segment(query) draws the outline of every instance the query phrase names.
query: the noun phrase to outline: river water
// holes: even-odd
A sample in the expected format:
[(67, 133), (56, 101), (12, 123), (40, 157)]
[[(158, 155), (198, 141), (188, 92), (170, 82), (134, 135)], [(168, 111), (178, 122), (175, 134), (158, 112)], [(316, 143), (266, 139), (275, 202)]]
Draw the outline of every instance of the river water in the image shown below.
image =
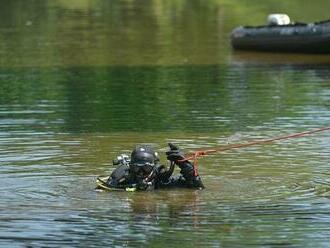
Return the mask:
[(327, 18), (328, 1), (319, 1), (319, 5), (311, 5), (309, 1), (168, 1), (83, 1), (4, 1), (0, 19), (0, 247), (228, 247), (260, 246), (265, 247), (330, 247), (330, 131), (299, 138), (220, 153), (199, 159), (199, 172), (207, 189), (199, 191), (177, 189), (152, 192), (98, 192), (94, 190), (96, 176), (109, 174), (114, 168), (110, 161), (121, 153), (129, 153), (137, 143), (152, 144), (160, 153), (164, 164), (168, 142), (173, 142), (187, 152), (200, 148), (216, 147), (259, 140), (330, 126), (330, 56), (323, 55), (270, 54), (232, 51), (228, 39), (230, 30), (240, 24), (256, 25), (262, 23), (269, 12), (287, 12), (294, 18), (303, 21), (316, 21)]

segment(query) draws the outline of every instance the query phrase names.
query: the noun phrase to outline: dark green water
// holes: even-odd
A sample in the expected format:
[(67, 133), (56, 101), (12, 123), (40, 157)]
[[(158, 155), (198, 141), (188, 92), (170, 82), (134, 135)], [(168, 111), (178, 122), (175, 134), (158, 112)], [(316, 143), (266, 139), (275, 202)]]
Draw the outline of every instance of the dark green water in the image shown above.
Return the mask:
[(269, 12), (287, 12), (293, 19), (307, 22), (327, 19), (330, 5), (328, 1), (269, 1), (102, 1), (2, 1), (0, 18), (0, 247), (245, 247), (249, 246), (272, 247), (328, 247), (330, 242), (330, 131), (296, 139), (231, 151), (199, 159), (199, 170), (206, 186), (204, 191), (180, 190), (127, 193), (94, 192), (96, 176), (109, 173), (113, 168), (111, 161), (118, 153), (129, 152), (138, 143), (153, 144), (161, 153), (167, 151), (166, 142), (175, 142), (187, 152), (202, 147), (212, 147), (274, 137), (313, 129), (330, 125), (330, 57), (318, 55), (245, 53), (232, 52), (228, 40), (230, 30), (240, 24), (262, 24)]

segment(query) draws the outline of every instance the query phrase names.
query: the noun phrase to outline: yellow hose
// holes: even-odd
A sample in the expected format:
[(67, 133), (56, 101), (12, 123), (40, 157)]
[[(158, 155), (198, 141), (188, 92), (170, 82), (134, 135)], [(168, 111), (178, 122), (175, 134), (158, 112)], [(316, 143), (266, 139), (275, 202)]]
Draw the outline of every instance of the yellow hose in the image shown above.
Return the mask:
[(109, 176), (98, 176), (96, 182), (98, 190), (99, 189), (105, 190), (108, 191), (122, 191), (124, 190), (128, 192), (132, 192), (136, 191), (136, 188), (134, 187), (118, 188), (113, 187), (109, 187), (106, 183), (107, 179), (108, 181)]

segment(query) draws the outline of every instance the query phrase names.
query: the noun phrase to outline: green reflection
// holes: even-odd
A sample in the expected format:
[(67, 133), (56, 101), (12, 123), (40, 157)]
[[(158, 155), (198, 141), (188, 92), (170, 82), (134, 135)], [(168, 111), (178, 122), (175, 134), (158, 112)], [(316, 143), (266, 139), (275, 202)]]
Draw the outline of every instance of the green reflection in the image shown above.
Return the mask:
[(259, 1), (193, 0), (160, 0), (124, 1), (120, 0), (108, 1), (103, 0), (39, 1), (30, 0), (24, 1), (14, 1), (4, 0), (0, 12), (0, 66), (36, 66), (135, 65), (211, 64), (226, 63), (231, 50), (228, 39), (229, 33), (236, 25), (255, 25), (264, 23), (267, 15), (272, 12), (286, 12), (295, 20), (310, 22), (328, 18), (328, 13), (323, 9), (329, 9), (330, 5), (329, 1), (320, 1), (316, 4), (307, 0), (279, 1)]
[[(315, 101), (328, 77), (328, 71), (326, 66), (322, 67), (279, 65), (256, 66), (245, 64), (225, 66), (190, 66), (168, 67), (163, 66), (143, 67), (128, 67), (124, 66), (104, 67), (76, 67), (56, 69), (27, 69), (1, 70), (0, 101), (4, 111), (2, 116), (7, 118), (12, 117), (13, 124), (18, 119), (34, 119), (43, 127), (53, 130), (68, 132), (153, 131), (163, 131), (184, 130), (188, 132), (211, 132), (241, 130), (249, 126), (257, 126), (263, 123), (270, 123), (279, 120), (304, 118), (304, 124), (313, 123), (313, 115), (319, 116), (318, 112), (321, 108), (328, 109), (326, 96)], [(30, 110), (31, 114), (21, 113), (13, 114), (15, 110)], [(311, 113), (310, 117), (306, 118), (305, 110)]]

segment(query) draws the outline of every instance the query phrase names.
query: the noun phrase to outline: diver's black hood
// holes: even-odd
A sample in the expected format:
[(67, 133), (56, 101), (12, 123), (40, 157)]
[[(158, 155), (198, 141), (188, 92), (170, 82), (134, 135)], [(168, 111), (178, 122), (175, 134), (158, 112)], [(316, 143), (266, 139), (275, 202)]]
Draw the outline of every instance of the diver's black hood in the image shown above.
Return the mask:
[(159, 161), (158, 153), (154, 151), (152, 147), (148, 145), (139, 145), (132, 151), (131, 156), (130, 164), (139, 165), (143, 165), (147, 163), (152, 164), (157, 164)]

